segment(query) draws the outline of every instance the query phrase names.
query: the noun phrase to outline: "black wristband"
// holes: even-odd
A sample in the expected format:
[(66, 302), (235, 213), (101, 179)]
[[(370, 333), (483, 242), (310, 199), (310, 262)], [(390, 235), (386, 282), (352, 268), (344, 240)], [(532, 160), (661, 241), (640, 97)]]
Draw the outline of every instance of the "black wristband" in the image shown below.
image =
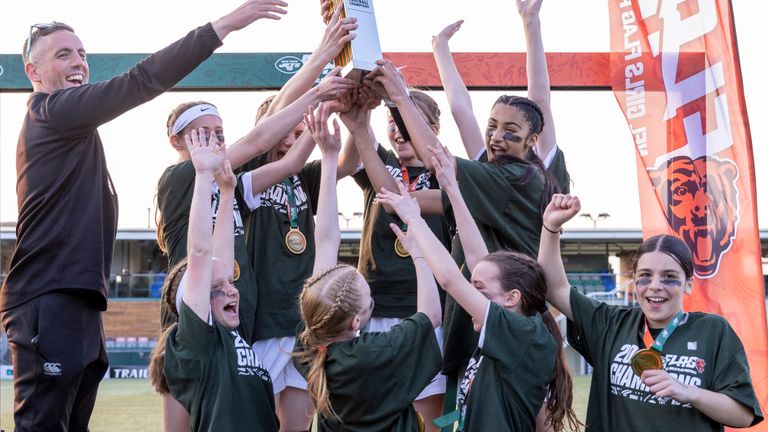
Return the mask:
[(543, 223), (542, 224), (543, 228), (549, 232), (553, 234), (561, 234), (563, 233), (563, 229), (561, 228), (558, 230), (553, 230), (548, 227)]
[(410, 143), (411, 139), (401, 115), (397, 107), (388, 106), (393, 119), (404, 141), (409, 141)]

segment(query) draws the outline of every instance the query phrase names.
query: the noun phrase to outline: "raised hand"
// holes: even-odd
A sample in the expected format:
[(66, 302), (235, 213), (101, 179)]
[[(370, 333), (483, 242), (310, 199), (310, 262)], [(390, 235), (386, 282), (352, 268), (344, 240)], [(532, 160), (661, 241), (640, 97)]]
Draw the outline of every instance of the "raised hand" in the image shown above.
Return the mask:
[(378, 97), (374, 91), (367, 87), (361, 86), (351, 92), (351, 105), (349, 109), (345, 111), (339, 111), (339, 115), (342, 121), (350, 132), (354, 131), (361, 128), (367, 128), (369, 123), (370, 115), (370, 111), (376, 108), (381, 102), (381, 98)]
[[(328, 62), (332, 60), (339, 55), (345, 44), (354, 39), (357, 36), (352, 32), (358, 28), (357, 19), (353, 17), (340, 18), (341, 7), (338, 7), (332, 15), (330, 13), (330, 2), (326, 0), (321, 3), (321, 13), (323, 13), (324, 20), (327, 26), (322, 40), (316, 51)], [(325, 19), (326, 15), (329, 19)]]
[(331, 1), (329, 0), (320, 0), (321, 5), (320, 9), (320, 13), (323, 19), (323, 22), (327, 25), (330, 21), (332, 17), (331, 8)]
[(543, 215), (543, 222), (547, 229), (553, 231), (558, 231), (564, 223), (576, 216), (581, 208), (579, 198), (571, 195), (558, 194), (554, 194)]
[(442, 189), (454, 189), (458, 188), (458, 183), (456, 177), (455, 157), (450, 152), (447, 147), (444, 146), (434, 147), (429, 146), (428, 149), (432, 155), (431, 157), (437, 179)]
[(349, 112), (353, 108), (355, 100), (355, 93), (357, 92), (357, 88), (352, 88), (345, 92), (337, 99), (326, 102), (331, 113), (338, 113), (340, 114)]
[(304, 120), (315, 141), (320, 148), (323, 154), (339, 153), (341, 148), (340, 128), (337, 119), (333, 120), (334, 132), (332, 135), (328, 128), (328, 120), (331, 113), (327, 103), (320, 103), (316, 110), (310, 109), (305, 116)]
[(417, 200), (410, 195), (407, 190), (402, 184), (398, 184), (399, 191), (399, 195), (384, 188), (377, 194), (377, 199), (381, 204), (394, 210), (403, 222), (410, 225), (412, 221), (420, 217), (420, 209)]
[(219, 143), (217, 136), (213, 133), (207, 138), (205, 129), (200, 128), (191, 130), (191, 135), (185, 135), (184, 138), (194, 166), (197, 173), (208, 173), (212, 174), (219, 170), (223, 166), (226, 155), (226, 149), (223, 143)]
[(239, 30), (260, 19), (265, 19), (280, 20), (282, 15), (288, 13), (284, 8), (288, 6), (286, 2), (279, 0), (248, 0), (233, 11), (212, 23), (213, 27), (220, 39), (224, 39), (230, 32)]
[(357, 87), (358, 83), (350, 79), (340, 77), (339, 74), (341, 70), (341, 67), (336, 67), (323, 78), (315, 89), (321, 101), (328, 101), (339, 98), (348, 91)]
[(408, 236), (407, 231), (403, 232), (400, 227), (393, 223), (390, 223), (389, 225), (391, 229), (395, 234), (398, 238), (405, 249), (412, 258), (424, 257), (423, 253), (416, 240), (415, 236)]
[(214, 174), (214, 179), (221, 190), (229, 192), (234, 191), (237, 184), (237, 179), (231, 167), (230, 161), (225, 159), (224, 163), (221, 168), (217, 170)]
[[(372, 81), (381, 85), (384, 89), (389, 97), (393, 101), (398, 98), (408, 97), (407, 87), (404, 79), (401, 73), (395, 65), (390, 61), (383, 59), (381, 59), (376, 62), (377, 66), (372, 73)], [(377, 87), (371, 87), (376, 91)]]
[(516, 5), (519, 13), (523, 19), (530, 18), (538, 15), (540, 11), (543, 0), (516, 0)]
[(437, 34), (439, 35), (433, 36), (432, 41), (433, 49), (442, 44), (447, 44), (452, 37), (461, 27), (465, 20), (460, 20), (448, 25)]

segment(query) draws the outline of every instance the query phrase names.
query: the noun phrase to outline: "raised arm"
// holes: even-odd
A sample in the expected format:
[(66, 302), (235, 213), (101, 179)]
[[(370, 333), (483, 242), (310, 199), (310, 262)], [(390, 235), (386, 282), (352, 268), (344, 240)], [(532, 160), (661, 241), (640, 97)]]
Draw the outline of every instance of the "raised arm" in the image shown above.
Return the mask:
[(461, 194), (455, 172), (455, 158), (444, 145), (441, 149), (430, 148), (432, 155), (432, 162), (435, 167), (436, 175), (441, 188), (447, 195), (453, 208), (453, 212), (468, 268), (471, 272), (479, 261), (488, 254), (488, 249), (476, 224)]
[(313, 269), (313, 276), (332, 266), (337, 265), (340, 240), (340, 230), (338, 222), (338, 208), (336, 182), (338, 158), (341, 146), (340, 132), (338, 123), (334, 118), (334, 134), (330, 133), (327, 125), (330, 112), (327, 104), (320, 104), (316, 110), (308, 113), (305, 120), (308, 128), (322, 152), (322, 169), (316, 222), (315, 233), (315, 261)]
[[(211, 140), (206, 139), (205, 132), (202, 128), (198, 130), (193, 130), (191, 136), (185, 136), (185, 141), (189, 150), (196, 172), (193, 196), (190, 211), (187, 244), (188, 265), (186, 273), (187, 285), (183, 295), (183, 300), (201, 320), (208, 321), (209, 301), (212, 276), (212, 241), (211, 232), (212, 220), (210, 206), (211, 187), (215, 172), (223, 166), (225, 155), (224, 146), (218, 143), (214, 134)], [(232, 225), (230, 209), (230, 225)]]
[(306, 129), (291, 147), (282, 159), (263, 165), (252, 171), (251, 180), (251, 192), (255, 196), (261, 193), (273, 185), (299, 172), (306, 162), (314, 147), (315, 142), (310, 132)]
[(442, 84), (455, 122), (458, 128), (462, 142), (469, 158), (474, 158), (485, 148), (483, 135), (474, 113), (470, 94), (463, 81), (454, 62), (449, 45), (449, 40), (461, 27), (464, 21), (460, 20), (445, 27), (438, 35), (433, 37), (432, 42), (433, 52)]
[(220, 40), (224, 40), (229, 33), (239, 30), (260, 19), (267, 19), (280, 20), (282, 15), (288, 13), (284, 8), (289, 5), (281, 0), (248, 0), (233, 11), (213, 22), (212, 23), (213, 28)]
[(448, 252), (436, 237), (419, 213), (419, 207), (416, 201), (410, 197), (408, 193), (402, 185), (398, 185), (400, 194), (393, 193), (385, 189), (378, 193), (379, 201), (389, 206), (395, 210), (402, 221), (408, 225), (408, 232), (407, 236), (415, 238), (427, 261), (437, 281), (472, 317), (474, 323), (484, 323), (485, 316), (489, 300), (485, 297), (465, 279)]
[(395, 224), (390, 223), (390, 227), (398, 238), (411, 257), (416, 272), (417, 284), (417, 311), (426, 314), (435, 329), (442, 323), (442, 310), (438, 291), (434, 276), (425, 257), (414, 236), (409, 236), (405, 233)]
[(231, 146), (228, 157), (234, 169), (277, 145), (289, 131), (295, 127), (302, 119), (304, 114), (310, 107), (315, 106), (320, 102), (338, 99), (357, 85), (354, 81), (339, 77), (340, 68), (336, 68), (323, 79), (318, 86), (307, 90), (304, 94), (284, 109), (262, 120), (244, 137)]
[(340, 18), (341, 7), (335, 12), (327, 24), (323, 37), (319, 45), (310, 56), (305, 64), (290, 79), (281, 89), (267, 110), (267, 117), (289, 105), (310, 89), (327, 64), (331, 62), (341, 51), (345, 44), (355, 38), (353, 31), (357, 29), (356, 18)]
[(528, 97), (539, 105), (543, 113), (544, 119), (544, 127), (535, 148), (536, 153), (542, 160), (547, 157), (556, 144), (556, 138), (550, 99), (550, 83), (542, 37), (541, 25), (539, 14), (543, 0), (516, 0), (517, 8), (523, 22), (526, 40), (526, 66), (528, 89)]
[(577, 196), (554, 194), (543, 215), (543, 220), (538, 257), (538, 262), (543, 270), (548, 290), (547, 299), (551, 304), (569, 319), (573, 318), (570, 302), (570, 286), (564, 269), (560, 249), (560, 234), (562, 225), (576, 215), (580, 209), (580, 202)]
[(214, 177), (220, 191), (219, 201), (218, 206), (213, 234), (213, 257), (221, 259), (231, 273), (234, 263), (234, 233), (233, 206), (234, 192), (237, 184), (237, 180), (231, 168), (229, 161), (225, 160), (221, 168), (215, 172)]

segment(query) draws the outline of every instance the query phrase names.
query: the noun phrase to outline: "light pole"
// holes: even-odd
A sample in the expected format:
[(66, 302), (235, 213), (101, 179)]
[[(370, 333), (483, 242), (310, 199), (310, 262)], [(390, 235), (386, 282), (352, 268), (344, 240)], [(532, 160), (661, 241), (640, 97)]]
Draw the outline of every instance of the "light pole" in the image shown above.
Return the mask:
[(597, 229), (597, 222), (600, 220), (604, 220), (611, 216), (607, 213), (600, 213), (595, 216), (593, 214), (589, 213), (583, 213), (579, 216), (589, 219), (593, 222), (593, 229)]
[(346, 228), (344, 229), (349, 229), (349, 222), (354, 218), (360, 217), (363, 216), (363, 213), (358, 211), (353, 213), (352, 216), (348, 217), (343, 213), (338, 211), (338, 215), (344, 219), (346, 223)]

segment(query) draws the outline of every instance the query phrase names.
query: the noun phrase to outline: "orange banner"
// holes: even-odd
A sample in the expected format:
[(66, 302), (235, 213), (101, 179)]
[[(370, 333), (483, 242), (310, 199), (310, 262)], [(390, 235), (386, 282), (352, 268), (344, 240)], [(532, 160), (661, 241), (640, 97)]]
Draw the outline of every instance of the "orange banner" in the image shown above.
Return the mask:
[[(609, 0), (611, 27), (611, 74), (612, 88), (629, 124), (636, 150), (644, 237), (667, 232), (684, 240), (693, 252), (695, 272), (694, 290), (685, 300), (685, 310), (719, 314), (728, 320), (745, 346), (755, 390), (764, 411), (768, 406), (768, 341), (757, 215), (752, 146), (742, 84), (732, 10), (728, 0)], [(768, 421), (750, 430), (768, 431)]]

